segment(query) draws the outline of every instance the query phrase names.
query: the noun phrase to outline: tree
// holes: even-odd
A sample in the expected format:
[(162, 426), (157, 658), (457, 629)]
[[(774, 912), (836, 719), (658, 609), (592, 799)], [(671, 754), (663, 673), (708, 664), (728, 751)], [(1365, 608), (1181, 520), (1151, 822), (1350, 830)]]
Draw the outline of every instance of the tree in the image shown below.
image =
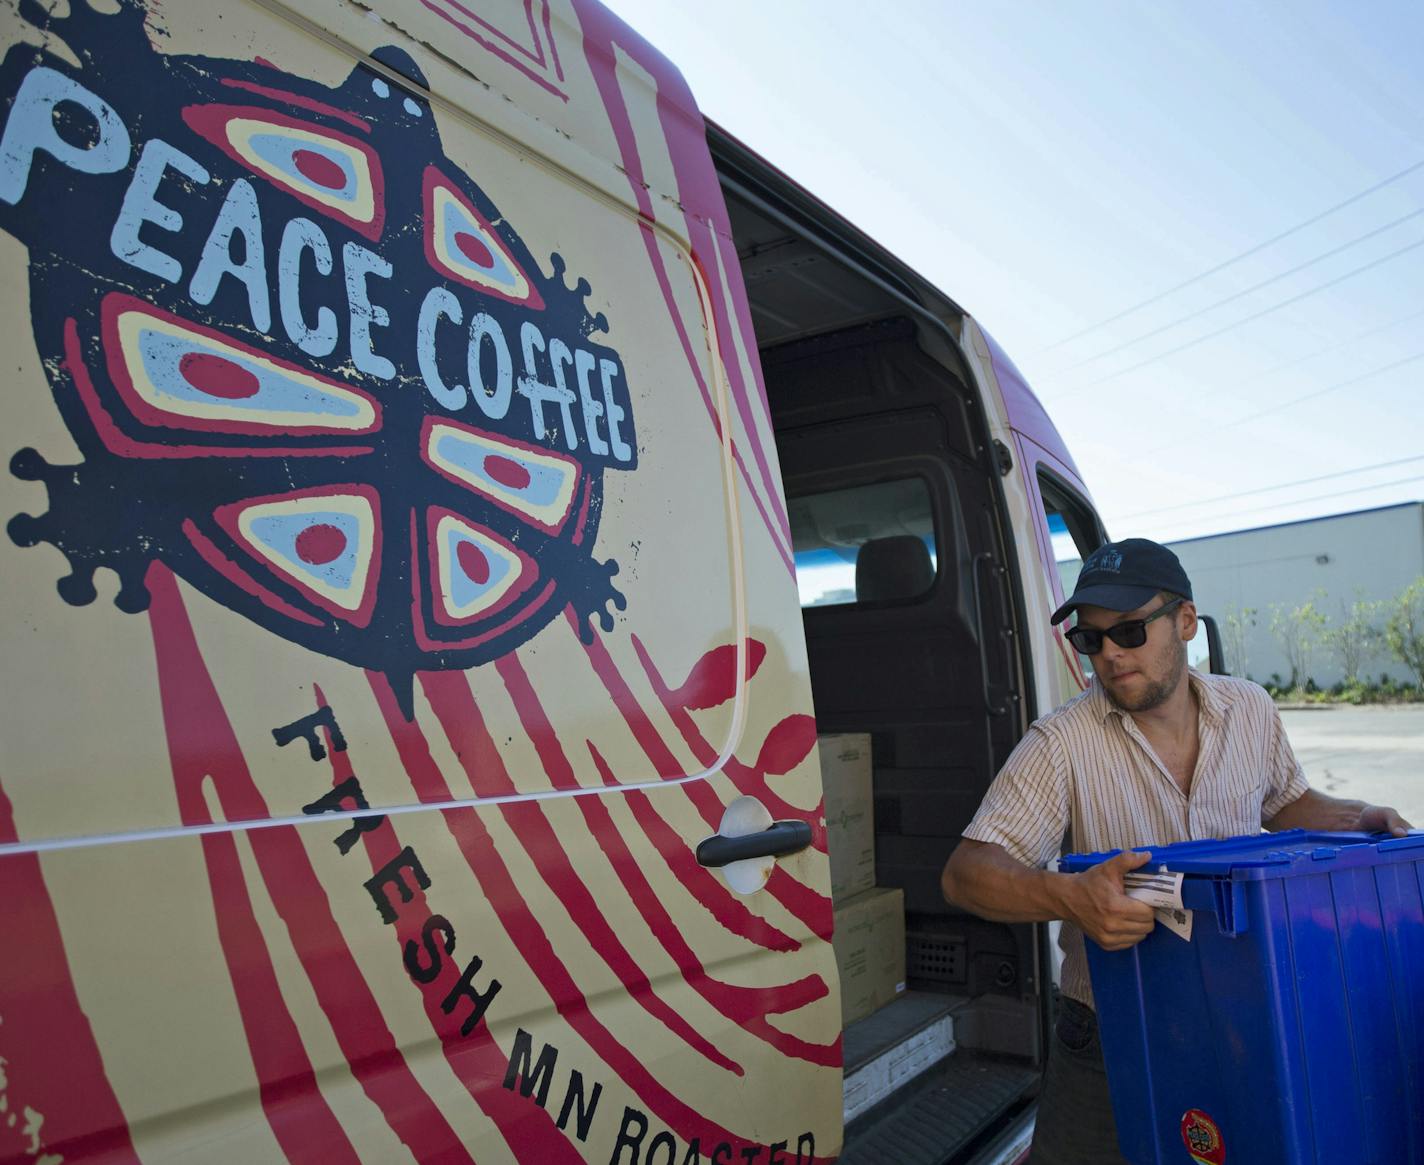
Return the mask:
[(1230, 674), (1245, 677), (1249, 676), (1248, 638), (1250, 630), (1257, 625), (1258, 608), (1252, 607), (1238, 607), (1235, 603), (1227, 604), (1223, 618), (1223, 635), (1227, 666)]
[(1363, 600), (1357, 589), (1355, 601), (1348, 606), (1341, 600), (1341, 621), (1323, 632), (1323, 639), (1340, 664), (1347, 682), (1353, 683), (1358, 680), (1364, 663), (1373, 654), (1384, 638), (1383, 633), (1377, 624), (1381, 603)]
[(1296, 689), (1308, 678), (1315, 651), (1328, 620), (1317, 605), (1317, 599), (1323, 601), (1323, 592), (1317, 592), (1316, 596), (1293, 608), (1285, 604), (1273, 603), (1270, 608), (1270, 631), (1285, 654), (1290, 670), (1289, 689)]
[(1417, 683), (1424, 684), (1424, 576), (1420, 576), (1389, 603), (1389, 613), (1385, 627), (1385, 639), (1391, 653), (1415, 673)]

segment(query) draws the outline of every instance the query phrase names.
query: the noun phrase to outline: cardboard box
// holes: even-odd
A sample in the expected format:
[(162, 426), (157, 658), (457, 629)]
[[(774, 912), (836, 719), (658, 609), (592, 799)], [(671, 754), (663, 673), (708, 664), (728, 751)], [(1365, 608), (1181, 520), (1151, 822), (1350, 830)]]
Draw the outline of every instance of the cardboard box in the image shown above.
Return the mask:
[(889, 1003), (905, 990), (905, 936), (903, 891), (899, 889), (873, 888), (835, 907), (833, 945), (841, 984), (842, 1024), (847, 1025)]
[(855, 733), (818, 736), (818, 747), (822, 777), (833, 904), (837, 904), (875, 887), (875, 845), (872, 784), (871, 741), (869, 734)]

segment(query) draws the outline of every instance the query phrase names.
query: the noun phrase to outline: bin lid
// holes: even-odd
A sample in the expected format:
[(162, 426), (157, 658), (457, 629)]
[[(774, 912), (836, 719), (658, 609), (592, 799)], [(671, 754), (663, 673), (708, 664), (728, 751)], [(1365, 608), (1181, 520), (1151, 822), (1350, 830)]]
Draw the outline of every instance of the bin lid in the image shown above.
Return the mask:
[[(1375, 864), (1382, 861), (1424, 858), (1424, 853), (1404, 853), (1410, 850), (1424, 850), (1424, 831), (1415, 831), (1403, 838), (1353, 832), (1324, 832), (1300, 829), (1219, 839), (1195, 840), (1164, 845), (1133, 847), (1139, 852), (1151, 852), (1151, 868), (1190, 874), (1221, 876), (1238, 871), (1254, 871), (1286, 874), (1317, 862), (1343, 860), (1350, 864)], [(1067, 855), (1061, 860), (1060, 869), (1071, 873), (1084, 871), (1122, 851)]]

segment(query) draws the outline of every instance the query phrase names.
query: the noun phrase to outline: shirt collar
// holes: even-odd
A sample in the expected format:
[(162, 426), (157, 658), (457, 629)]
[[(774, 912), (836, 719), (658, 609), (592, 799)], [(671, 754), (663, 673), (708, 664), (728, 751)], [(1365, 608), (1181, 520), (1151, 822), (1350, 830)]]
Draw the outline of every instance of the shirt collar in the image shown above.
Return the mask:
[(1193, 668), (1188, 668), (1188, 679), (1197, 697), (1199, 707), (1203, 716), (1219, 726), (1225, 723), (1226, 705), (1221, 693), (1207, 678)]

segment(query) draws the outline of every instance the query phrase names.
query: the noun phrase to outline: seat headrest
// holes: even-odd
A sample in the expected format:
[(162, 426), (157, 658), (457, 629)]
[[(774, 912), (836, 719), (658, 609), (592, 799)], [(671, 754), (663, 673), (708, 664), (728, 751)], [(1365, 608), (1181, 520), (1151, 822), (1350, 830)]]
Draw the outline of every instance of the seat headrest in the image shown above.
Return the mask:
[(856, 561), (856, 601), (874, 601), (912, 598), (927, 592), (933, 583), (935, 571), (926, 542), (912, 535), (896, 535), (868, 541), (861, 546)]

